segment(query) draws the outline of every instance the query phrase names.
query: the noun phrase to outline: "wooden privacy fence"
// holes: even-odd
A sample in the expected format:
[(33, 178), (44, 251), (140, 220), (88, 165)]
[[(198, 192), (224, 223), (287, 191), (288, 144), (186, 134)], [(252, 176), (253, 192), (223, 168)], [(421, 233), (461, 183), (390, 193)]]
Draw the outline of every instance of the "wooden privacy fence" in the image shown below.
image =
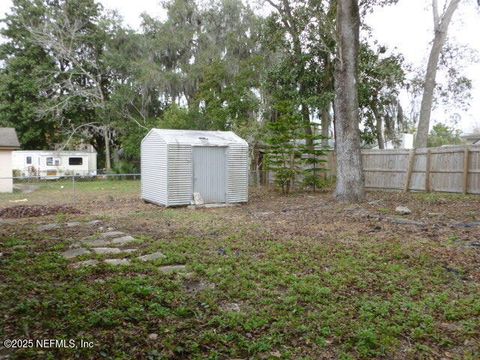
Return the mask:
[(426, 148), (407, 150), (362, 150), (362, 157), (366, 188), (371, 189), (414, 191), (432, 191), (476, 194), (480, 194), (480, 146), (447, 146), (449, 147)]

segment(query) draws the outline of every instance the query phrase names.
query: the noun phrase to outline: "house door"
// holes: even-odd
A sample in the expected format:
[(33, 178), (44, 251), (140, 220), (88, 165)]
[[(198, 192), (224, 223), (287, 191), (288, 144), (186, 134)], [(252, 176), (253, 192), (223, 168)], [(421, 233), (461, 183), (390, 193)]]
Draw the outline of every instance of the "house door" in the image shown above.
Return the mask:
[(226, 200), (226, 147), (193, 147), (193, 191), (200, 193), (205, 203), (224, 203)]

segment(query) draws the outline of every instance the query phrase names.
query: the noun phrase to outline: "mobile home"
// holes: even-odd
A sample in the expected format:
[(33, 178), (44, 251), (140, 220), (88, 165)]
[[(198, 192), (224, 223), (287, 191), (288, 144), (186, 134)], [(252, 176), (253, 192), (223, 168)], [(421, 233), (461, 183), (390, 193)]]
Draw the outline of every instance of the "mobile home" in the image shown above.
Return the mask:
[(52, 177), (58, 177), (71, 175), (82, 176), (97, 175), (97, 153), (88, 151), (55, 151), (33, 150), (13, 151), (13, 169), (18, 176), (38, 176), (43, 178)]

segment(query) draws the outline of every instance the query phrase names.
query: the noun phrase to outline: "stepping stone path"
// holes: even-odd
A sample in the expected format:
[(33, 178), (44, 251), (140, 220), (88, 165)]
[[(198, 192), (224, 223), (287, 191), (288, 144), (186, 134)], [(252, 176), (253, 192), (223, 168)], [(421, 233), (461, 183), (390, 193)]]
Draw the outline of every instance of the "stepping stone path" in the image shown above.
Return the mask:
[(90, 266), (94, 266), (98, 265), (99, 261), (95, 260), (91, 259), (93, 260), (88, 260), (75, 263), (70, 266), (73, 268), (80, 268)]
[(88, 221), (87, 225), (94, 226), (101, 225), (102, 223), (102, 221), (100, 220), (93, 220), (89, 222)]
[[(88, 255), (92, 256), (101, 255), (116, 255), (118, 256), (131, 254), (138, 250), (133, 243), (138, 240), (132, 236), (123, 232), (114, 230), (103, 225), (95, 229), (99, 232), (105, 228), (110, 231), (93, 234), (87, 238), (81, 239), (73, 243), (70, 248), (60, 254), (67, 260), (73, 260), (78, 257)], [(114, 266), (125, 265), (131, 265), (133, 258), (118, 258), (109, 258), (101, 260), (93, 259), (88, 259), (81, 261), (73, 262), (68, 266), (73, 269), (77, 269), (96, 266), (100, 265), (101, 263)], [(65, 224), (60, 224), (56, 223), (43, 225), (38, 228), (39, 231), (58, 229), (64, 226), (70, 228), (84, 226), (95, 227), (104, 223), (100, 219), (87, 222), (69, 222)], [(152, 253), (136, 256), (135, 259), (142, 262), (147, 262), (167, 258), (162, 252), (157, 251)], [(159, 267), (159, 271), (166, 274), (171, 273), (182, 272), (186, 270), (186, 265), (169, 265)], [(130, 248), (122, 248), (129, 243)]]
[(81, 226), (81, 223), (79, 222), (69, 222), (65, 225), (70, 228), (72, 227), (76, 227)]
[(88, 249), (82, 248), (72, 248), (62, 253), (62, 256), (67, 259), (71, 259), (82, 255), (89, 254), (90, 254), (90, 251)]
[(166, 258), (166, 257), (163, 253), (159, 252), (154, 252), (156, 253), (146, 254), (148, 255), (139, 256), (138, 259), (145, 262), (147, 261), (151, 261), (156, 260), (162, 258)]
[(45, 231), (52, 230), (56, 229), (60, 227), (59, 224), (53, 223), (51, 224), (42, 225), (38, 227), (38, 231)]
[(171, 265), (167, 266), (163, 266), (159, 268), (160, 271), (164, 273), (168, 273), (185, 271), (186, 270), (186, 266), (184, 265)]
[(93, 239), (89, 240), (83, 240), (82, 243), (83, 245), (90, 246), (105, 246), (110, 244), (110, 242), (109, 240), (101, 239)]
[(93, 248), (91, 249), (94, 253), (99, 254), (113, 254), (128, 253), (136, 251), (136, 249), (124, 249), (116, 248), (102, 247), (100, 248)]
[(135, 241), (135, 240), (132, 236), (128, 235), (117, 238), (114, 238), (112, 241), (113, 244), (122, 245)]
[(123, 236), (126, 234), (120, 231), (108, 231), (110, 232), (106, 232), (102, 234), (101, 233), (101, 237), (106, 238), (112, 238), (116, 237)]
[(111, 265), (126, 265), (130, 264), (130, 260), (128, 259), (108, 259), (104, 260), (105, 263)]

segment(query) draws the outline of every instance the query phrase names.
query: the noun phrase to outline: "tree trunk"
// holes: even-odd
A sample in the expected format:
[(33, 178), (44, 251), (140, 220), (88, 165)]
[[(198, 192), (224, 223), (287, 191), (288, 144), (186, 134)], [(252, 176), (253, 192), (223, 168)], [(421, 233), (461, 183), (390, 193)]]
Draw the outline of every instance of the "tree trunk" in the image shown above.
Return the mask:
[(310, 113), (307, 105), (303, 103), (301, 111), (304, 124), (304, 128), (306, 141), (306, 146), (311, 149), (313, 149), (314, 148), (313, 137), (312, 127), (310, 121)]
[(403, 133), (407, 131), (407, 127), (405, 123), (405, 121), (403, 109), (399, 101), (398, 100), (397, 107), (397, 125), (401, 132)]
[(107, 172), (111, 171), (111, 164), (110, 147), (110, 143), (109, 130), (107, 126), (104, 126), (103, 133), (104, 131), (105, 150), (105, 168)]
[(377, 140), (379, 149), (385, 149), (384, 129), (383, 119), (384, 118), (381, 117), (377, 118)]
[(384, 125), (384, 121), (383, 117), (379, 114), (377, 110), (374, 110), (374, 114), (376, 121), (376, 126), (377, 140), (379, 149), (385, 149), (385, 135), (384, 137), (385, 132)]
[(322, 147), (327, 147), (328, 145), (329, 131), (331, 124), (331, 116), (329, 110), (326, 109), (322, 111), (321, 118), (321, 123)]
[(299, 95), (301, 103), (301, 114), (304, 126), (305, 136), (306, 140), (306, 144), (309, 148), (313, 149), (313, 140), (312, 136), (313, 136), (312, 128), (310, 118), (310, 111), (305, 101), (306, 96), (306, 91), (305, 86), (301, 83), (302, 79), (300, 79), (299, 90)]
[[(307, 104), (305, 100), (307, 96), (307, 92), (305, 86), (302, 82), (303, 72), (303, 67), (300, 73), (298, 83), (299, 81), (299, 95), (301, 103), (301, 113), (304, 126), (305, 135), (307, 148), (308, 147), (313, 150), (314, 146), (313, 141), (313, 133), (310, 118), (310, 111)], [(301, 57), (301, 51), (296, 57)]]
[(427, 147), (427, 143), (430, 121), (434, 92), (436, 83), (435, 82), (438, 64), (442, 49), (446, 41), (448, 28), (452, 18), (453, 14), (458, 6), (460, 0), (451, 0), (441, 18), (438, 14), (438, 9), (437, 0), (432, 0), (432, 4), (434, 21), (434, 37), (432, 46), (428, 61), (425, 79), (423, 87), (423, 94), (421, 104), (417, 134), (415, 138), (415, 148)]
[(335, 112), (336, 120), (335, 124), (336, 136), (337, 166), (337, 175), (336, 198), (341, 201), (356, 202), (364, 199), (364, 177), (362, 167), (360, 144), (358, 104), (357, 74), (359, 39), (359, 28), (360, 22), (358, 0), (337, 0), (337, 58), (335, 62)]

